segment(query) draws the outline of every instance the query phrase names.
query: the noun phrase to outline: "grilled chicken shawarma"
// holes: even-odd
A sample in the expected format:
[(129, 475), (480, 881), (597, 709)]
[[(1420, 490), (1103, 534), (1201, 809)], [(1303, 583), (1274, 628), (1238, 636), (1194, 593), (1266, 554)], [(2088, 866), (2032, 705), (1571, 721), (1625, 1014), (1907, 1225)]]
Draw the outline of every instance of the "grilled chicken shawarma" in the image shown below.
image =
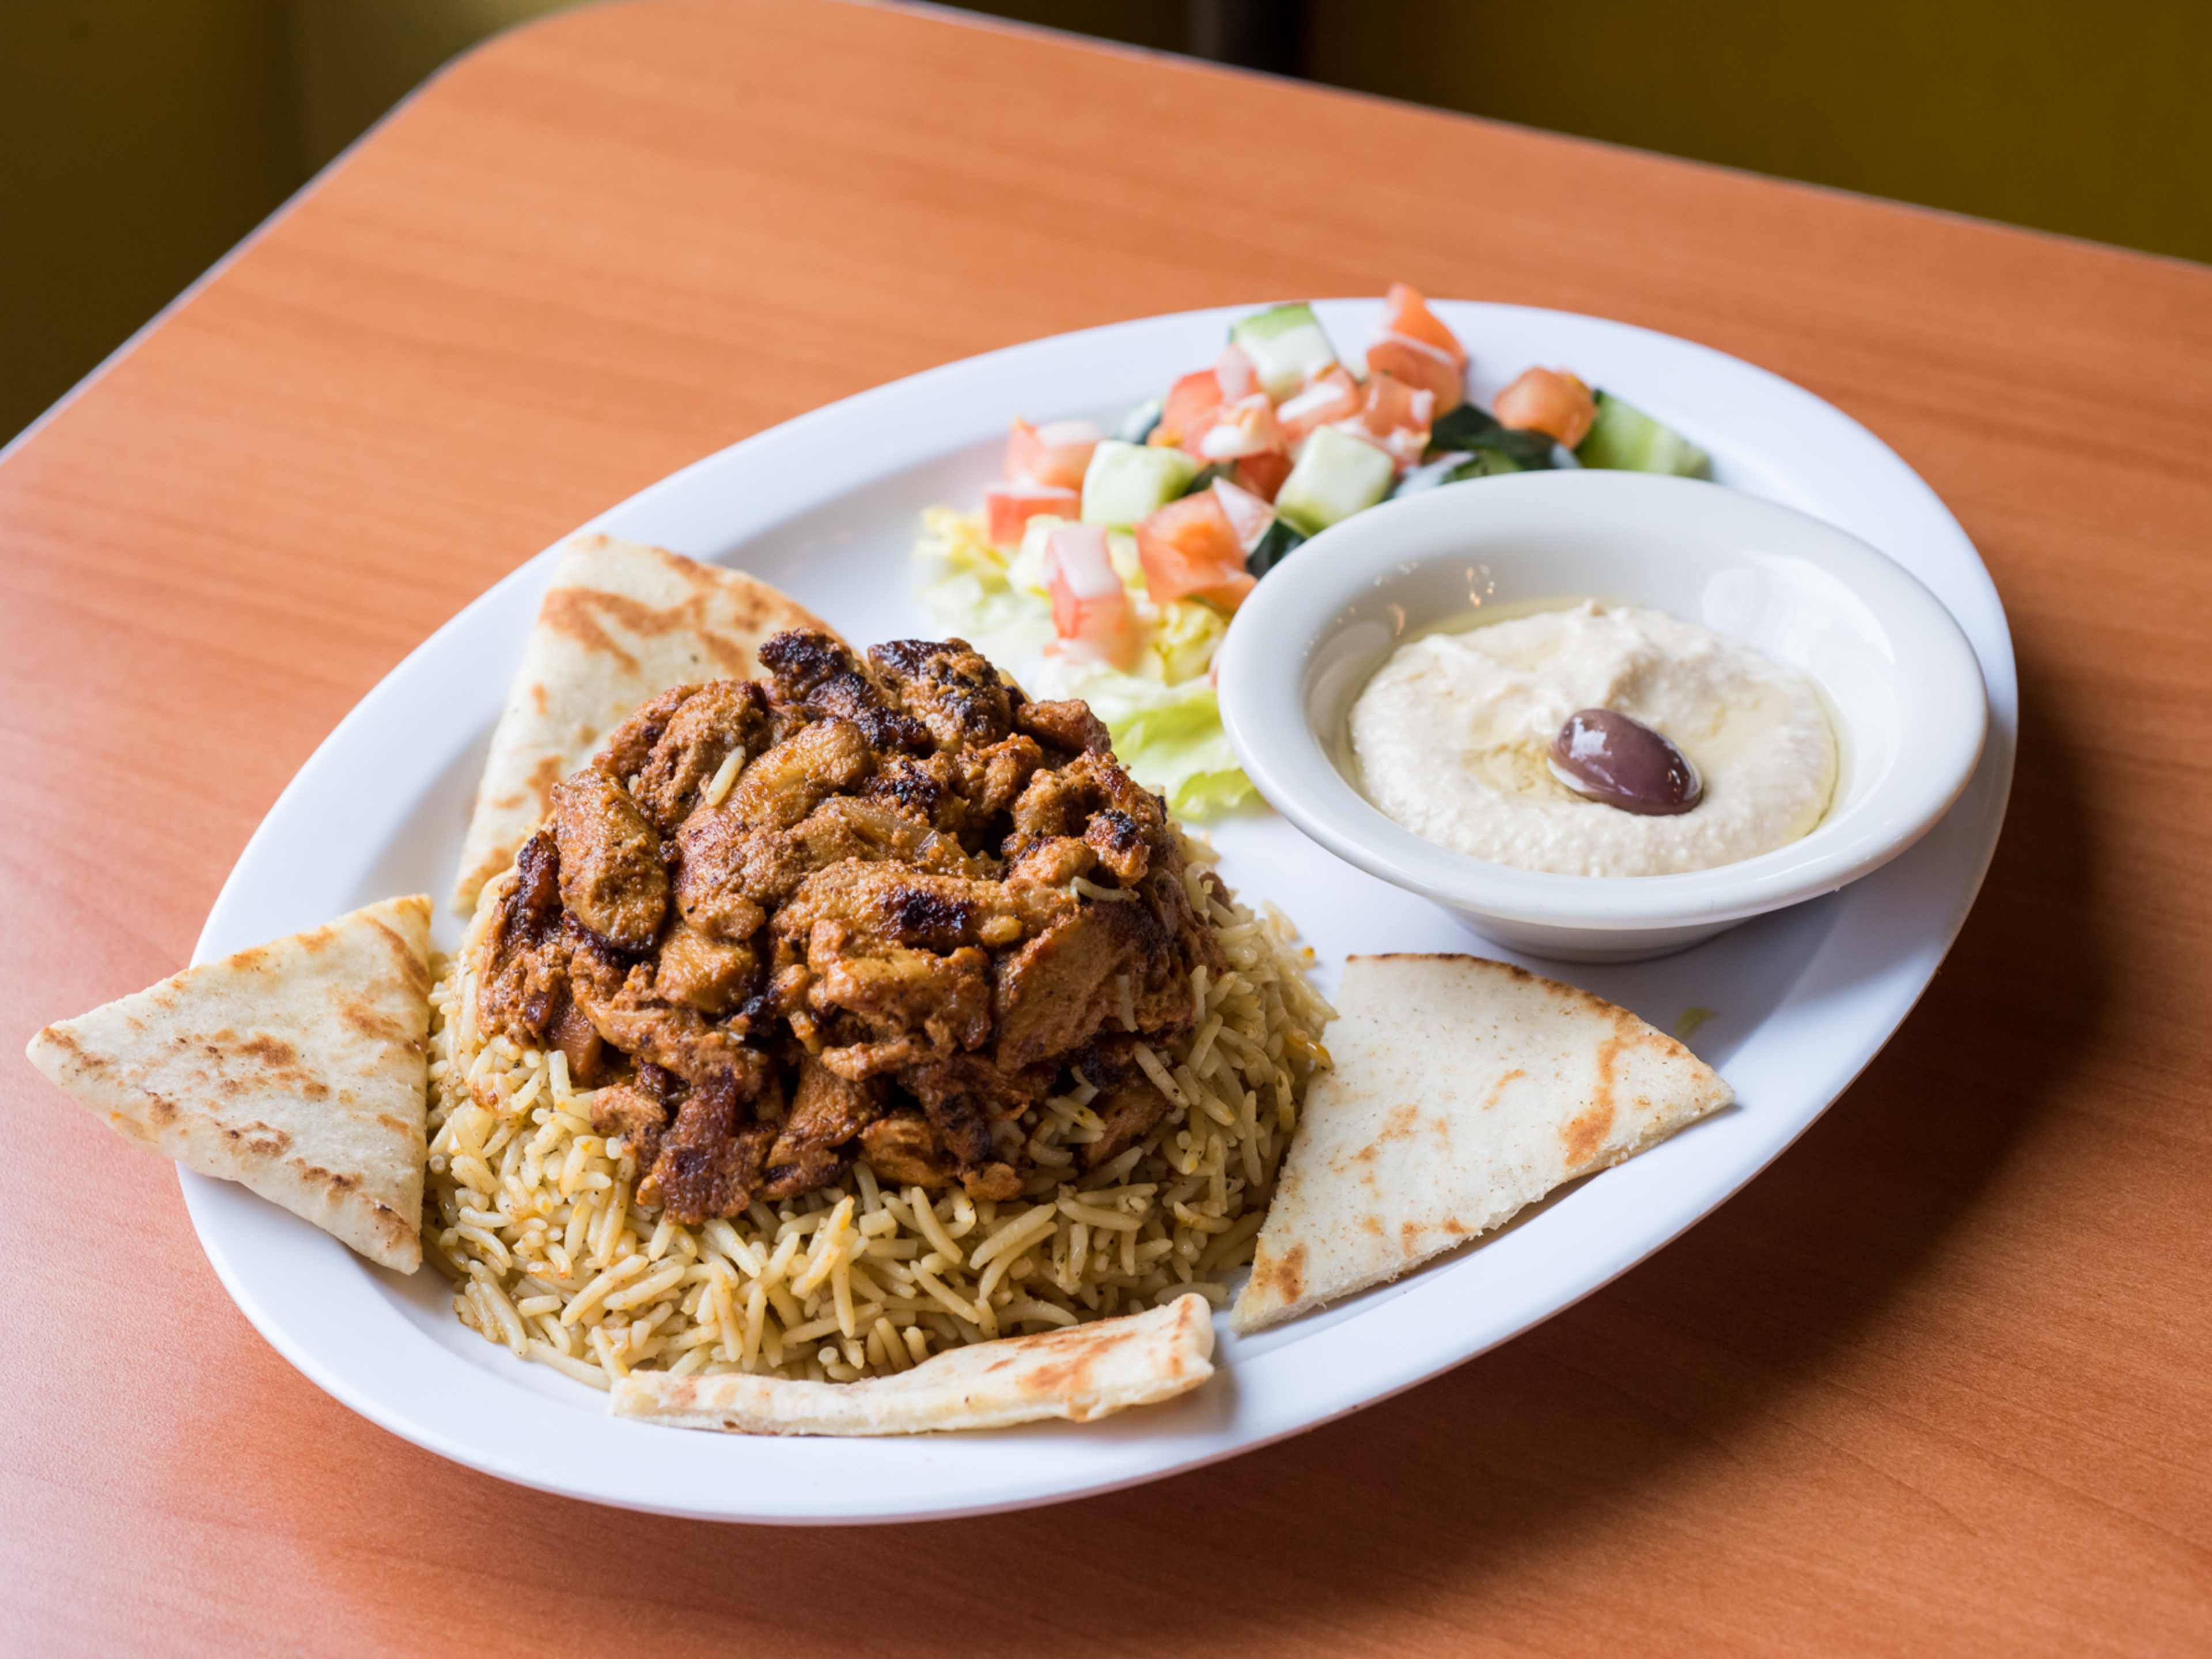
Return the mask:
[(1129, 1063), (1131, 1044), (1183, 1031), (1193, 1021), (1192, 969), (1223, 967), (1218, 942), (1187, 899), (1184, 862), (1163, 805), (1119, 767), (1103, 725), (1080, 702), (1032, 702), (963, 641), (894, 641), (860, 660), (826, 634), (791, 631), (759, 650), (769, 679), (678, 687), (639, 708), (589, 766), (556, 787), (551, 817), (525, 847), (485, 936), (478, 1010), (488, 1029), (562, 1052), (579, 1082), (607, 1085), (594, 1109), (605, 1133), (627, 1135), (651, 1174), (643, 1197), (687, 1224), (811, 1191), (863, 1161), (888, 1185), (960, 1186), (979, 1199), (1015, 1196), (1027, 1166), (1023, 1115), (1081, 1074), (1105, 1091), (1111, 1151), (1144, 1133), (1166, 1107)]

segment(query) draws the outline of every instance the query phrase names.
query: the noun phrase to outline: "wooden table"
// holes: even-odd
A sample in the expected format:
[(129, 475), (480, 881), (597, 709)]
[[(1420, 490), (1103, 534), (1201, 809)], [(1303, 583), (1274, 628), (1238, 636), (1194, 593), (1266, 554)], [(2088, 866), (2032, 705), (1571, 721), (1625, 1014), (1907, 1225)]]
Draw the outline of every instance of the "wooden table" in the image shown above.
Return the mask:
[(2017, 634), (2026, 728), (2009, 826), (1978, 908), (1925, 1003), (1845, 1099), (1743, 1195), (1656, 1260), (1507, 1348), (1352, 1420), (1222, 1467), (1057, 1510), (883, 1531), (769, 1533), (633, 1517), (516, 1490), (441, 1462), (356, 1419), (288, 1368), (234, 1310), (194, 1244), (173, 1179), (12, 1062), (0, 1197), (20, 1243), (9, 1407), (0, 1414), (0, 1647), (10, 1651), (647, 1652), (667, 1644), (784, 1652), (2205, 1651), (2212, 1648), (2212, 768), (2202, 744), (2212, 669), (2212, 271), (1182, 63), (891, 9), (761, 2), (592, 7), (495, 42), (421, 93), (0, 464), (0, 982), (11, 1039), (173, 970), (254, 823), (336, 720), (417, 641), (497, 576), (576, 523), (691, 458), (829, 399), (945, 360), (1061, 329), (1268, 295), (1372, 293), (1400, 276), (1430, 291), (1600, 312), (1711, 343), (1806, 384), (1887, 438), (1952, 505), (1994, 570)]

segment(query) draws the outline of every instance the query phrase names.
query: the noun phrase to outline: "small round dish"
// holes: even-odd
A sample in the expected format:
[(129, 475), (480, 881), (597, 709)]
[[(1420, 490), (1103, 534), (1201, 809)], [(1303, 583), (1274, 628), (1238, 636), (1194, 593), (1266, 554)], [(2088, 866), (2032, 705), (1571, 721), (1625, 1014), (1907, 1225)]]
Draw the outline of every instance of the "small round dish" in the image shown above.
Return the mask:
[[(1223, 723), (1242, 763), (1265, 799), (1308, 836), (1360, 869), (1456, 912), (1484, 936), (1513, 948), (1571, 961), (1634, 960), (1684, 948), (1746, 919), (1834, 890), (1893, 860), (1934, 825), (1966, 786), (1980, 753), (1989, 719), (1982, 674), (1972, 646), (1943, 605), (1903, 568), (1856, 538), (1796, 510), (1708, 483), (1622, 472), (1567, 470), (1498, 477), (1439, 488), (1361, 514), (1321, 534), (1268, 575), (1240, 610), (1221, 653), (1218, 678)], [(1605, 878), (1530, 872), (1479, 860), (1416, 837), (1370, 805), (1355, 787), (1346, 723), (1364, 684), (1402, 640), (1445, 623), (1504, 607), (1587, 599), (1656, 609), (1747, 643), (1814, 680), (1826, 697), (1843, 753), (1832, 805), (1813, 831), (1784, 848), (1708, 870), (1658, 876)]]

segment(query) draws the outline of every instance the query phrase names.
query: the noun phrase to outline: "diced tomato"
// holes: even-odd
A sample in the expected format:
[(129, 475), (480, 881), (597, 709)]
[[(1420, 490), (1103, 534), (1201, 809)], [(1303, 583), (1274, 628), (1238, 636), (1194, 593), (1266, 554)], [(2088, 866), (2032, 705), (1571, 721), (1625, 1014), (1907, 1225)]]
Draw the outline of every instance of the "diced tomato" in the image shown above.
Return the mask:
[(1361, 391), (1349, 372), (1340, 365), (1333, 365), (1314, 378), (1304, 389), (1285, 399), (1275, 409), (1276, 421), (1286, 443), (1293, 448), (1315, 429), (1354, 416), (1361, 406)]
[(1182, 434), (1182, 447), (1206, 463), (1231, 461), (1284, 447), (1272, 404), (1265, 392), (1255, 391), (1248, 395), (1217, 406)]
[(1382, 330), (1427, 344), (1446, 355), (1463, 375), (1468, 356), (1453, 332), (1431, 312), (1423, 295), (1408, 284), (1393, 283), (1388, 292)]
[(1135, 534), (1151, 598), (1158, 605), (1188, 597), (1208, 599), (1232, 610), (1256, 583), (1244, 568), (1243, 549), (1221, 498), (1212, 489), (1172, 501), (1138, 524)]
[(1564, 446), (1572, 449), (1586, 436), (1595, 417), (1595, 398), (1589, 386), (1577, 377), (1565, 372), (1532, 367), (1500, 392), (1492, 408), (1498, 422), (1508, 428), (1544, 432)]
[(1465, 401), (1462, 368), (1441, 349), (1409, 336), (1385, 332), (1367, 349), (1366, 362), (1370, 374), (1386, 373), (1401, 381), (1434, 393), (1437, 415), (1445, 414)]
[(1134, 664), (1141, 644), (1127, 593), (1111, 561), (1106, 530), (1101, 526), (1076, 523), (1054, 526), (1046, 539), (1043, 562), (1055, 633), (1064, 647), (1125, 669)]
[(1248, 555), (1272, 523), (1276, 515), (1269, 501), (1224, 478), (1217, 478), (1210, 488), (1219, 500), (1241, 549)]
[(1185, 434), (1195, 428), (1211, 411), (1224, 401), (1222, 388), (1214, 369), (1206, 369), (1183, 376), (1175, 382), (1164, 404), (1161, 418), (1149, 441), (1157, 445), (1173, 446), (1182, 443)]
[(1212, 369), (1222, 398), (1232, 402), (1258, 389), (1257, 370), (1249, 356), (1232, 340), (1216, 361)]
[(1387, 373), (1377, 371), (1370, 375), (1358, 424), (1368, 436), (1389, 451), (1402, 467), (1418, 464), (1427, 446), (1436, 400), (1429, 390), (1413, 388)]
[(1103, 435), (1097, 425), (1085, 421), (1057, 422), (1036, 428), (1018, 419), (1012, 423), (1005, 462), (1005, 476), (1012, 482), (1029, 481), (1067, 488), (1079, 488), (1092, 453)]
[(1079, 516), (1080, 494), (1077, 489), (1058, 485), (1039, 484), (1027, 480), (991, 487), (985, 494), (987, 527), (990, 541), (998, 547), (1009, 548), (1018, 544), (1030, 519), (1048, 514), (1073, 520)]
[(1273, 502), (1292, 469), (1293, 459), (1285, 449), (1244, 458), (1236, 464), (1234, 470), (1237, 483), (1267, 502)]

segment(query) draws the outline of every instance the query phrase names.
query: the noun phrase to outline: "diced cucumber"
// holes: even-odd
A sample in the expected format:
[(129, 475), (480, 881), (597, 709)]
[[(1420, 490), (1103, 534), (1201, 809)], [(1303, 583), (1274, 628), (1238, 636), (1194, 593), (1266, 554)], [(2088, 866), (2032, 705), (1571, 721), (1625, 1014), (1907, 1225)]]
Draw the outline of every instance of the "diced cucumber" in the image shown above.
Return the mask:
[(1339, 361), (1330, 343), (1308, 303), (1279, 305), (1241, 320), (1231, 329), (1231, 338), (1252, 359), (1261, 386), (1277, 401), (1302, 388), (1310, 377)]
[(1186, 496), (1210, 488), (1216, 480), (1224, 479), (1235, 483), (1235, 462), (1213, 462), (1203, 465), (1192, 477), (1181, 494)]
[(1197, 462), (1181, 450), (1108, 440), (1098, 442), (1085, 471), (1081, 495), (1081, 514), (1084, 521), (1126, 529), (1181, 495), (1198, 471)]
[(1595, 393), (1596, 415), (1593, 425), (1574, 453), (1585, 467), (1635, 471), (1686, 477), (1704, 477), (1710, 467), (1710, 456), (1668, 426), (1601, 389)]
[(1304, 541), (1306, 537), (1279, 516), (1272, 521), (1246, 556), (1246, 569), (1255, 577), (1263, 577)]
[(1392, 458), (1380, 448), (1333, 427), (1323, 426), (1308, 437), (1292, 471), (1279, 493), (1275, 504), (1279, 517), (1309, 536), (1380, 501), (1389, 491), (1395, 474)]
[(1164, 412), (1164, 400), (1154, 398), (1137, 405), (1124, 418), (1114, 435), (1123, 442), (1143, 444), (1158, 423)]

